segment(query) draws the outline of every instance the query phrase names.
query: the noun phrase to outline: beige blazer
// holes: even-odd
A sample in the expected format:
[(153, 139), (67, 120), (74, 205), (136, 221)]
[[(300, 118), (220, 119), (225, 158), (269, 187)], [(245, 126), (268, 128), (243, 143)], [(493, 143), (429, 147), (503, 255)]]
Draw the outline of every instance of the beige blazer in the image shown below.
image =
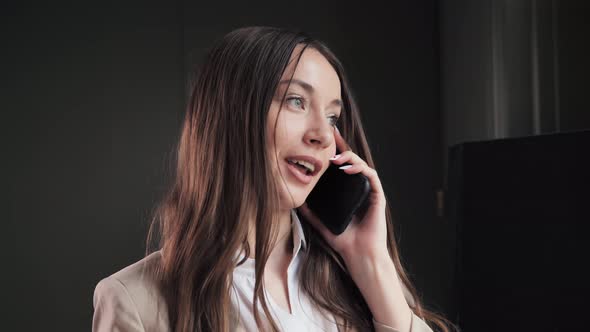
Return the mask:
[[(160, 261), (161, 255), (160, 251), (156, 251), (139, 261), (99, 281), (94, 290), (93, 300), (94, 312), (92, 326), (93, 332), (120, 331), (142, 331), (149, 332), (154, 331), (169, 332), (170, 330), (166, 306), (164, 299), (156, 286), (154, 280), (147, 271)], [(412, 313), (412, 323), (410, 332), (432, 332), (432, 330), (424, 321)], [(373, 320), (376, 332), (400, 332), (388, 326), (379, 323)], [(246, 331), (242, 326), (233, 326), (231, 331)]]

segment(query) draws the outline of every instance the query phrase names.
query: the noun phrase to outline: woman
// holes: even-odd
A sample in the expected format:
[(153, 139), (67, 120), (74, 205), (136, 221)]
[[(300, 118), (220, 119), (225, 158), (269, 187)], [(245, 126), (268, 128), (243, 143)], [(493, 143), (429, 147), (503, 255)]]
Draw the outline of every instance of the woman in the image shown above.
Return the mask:
[[(176, 179), (157, 211), (149, 235), (145, 258), (100, 281), (95, 288), (93, 330), (156, 331), (370, 331), (432, 331), (427, 322), (448, 332), (446, 319), (423, 308), (400, 262), (387, 202), (372, 160), (356, 106), (341, 64), (325, 45), (303, 34), (267, 27), (250, 27), (231, 31), (211, 49), (194, 80), (178, 148)], [(357, 216), (341, 236), (331, 235), (307, 207), (304, 201), (330, 163), (352, 165), (342, 171), (348, 174), (361, 173), (368, 177), (372, 188), (364, 216)], [(159, 235), (158, 250), (150, 254), (149, 249), (155, 234)], [(335, 127), (341, 122), (342, 135)], [(342, 153), (334, 158), (337, 146)]]

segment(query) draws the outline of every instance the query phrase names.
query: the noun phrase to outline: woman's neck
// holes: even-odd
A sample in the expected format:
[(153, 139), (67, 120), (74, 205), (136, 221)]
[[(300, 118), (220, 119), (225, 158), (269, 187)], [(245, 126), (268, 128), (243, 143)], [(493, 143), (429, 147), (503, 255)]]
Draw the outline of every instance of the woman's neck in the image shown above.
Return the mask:
[[(285, 254), (289, 255), (292, 254), (293, 245), (292, 236), (292, 230), (291, 209), (287, 210), (282, 210), (279, 217), (279, 224), (278, 222), (279, 231), (276, 245), (271, 251), (269, 259), (270, 260), (280, 256), (282, 258)], [(255, 259), (255, 222), (251, 222), (252, 227), (249, 237), (250, 254), (249, 258)]]

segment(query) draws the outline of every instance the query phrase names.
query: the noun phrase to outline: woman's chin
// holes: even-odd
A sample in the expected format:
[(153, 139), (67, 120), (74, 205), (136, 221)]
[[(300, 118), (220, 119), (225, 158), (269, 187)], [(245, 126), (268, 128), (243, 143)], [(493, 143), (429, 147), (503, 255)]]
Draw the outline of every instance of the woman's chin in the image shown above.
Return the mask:
[(297, 208), (303, 205), (309, 193), (307, 190), (302, 190), (302, 188), (292, 188), (291, 186), (290, 190), (291, 196), (288, 192), (284, 192), (281, 196), (281, 206), (285, 206), (285, 209), (290, 209)]

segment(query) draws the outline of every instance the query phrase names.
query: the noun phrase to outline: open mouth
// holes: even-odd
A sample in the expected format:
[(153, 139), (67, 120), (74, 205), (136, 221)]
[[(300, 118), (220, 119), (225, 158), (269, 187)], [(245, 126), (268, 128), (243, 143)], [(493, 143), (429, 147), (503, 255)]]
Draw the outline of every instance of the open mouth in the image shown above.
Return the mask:
[(299, 171), (303, 174), (307, 176), (310, 176), (315, 173), (310, 169), (305, 166), (295, 162), (293, 162), (287, 159), (286, 161), (291, 165), (292, 165)]

